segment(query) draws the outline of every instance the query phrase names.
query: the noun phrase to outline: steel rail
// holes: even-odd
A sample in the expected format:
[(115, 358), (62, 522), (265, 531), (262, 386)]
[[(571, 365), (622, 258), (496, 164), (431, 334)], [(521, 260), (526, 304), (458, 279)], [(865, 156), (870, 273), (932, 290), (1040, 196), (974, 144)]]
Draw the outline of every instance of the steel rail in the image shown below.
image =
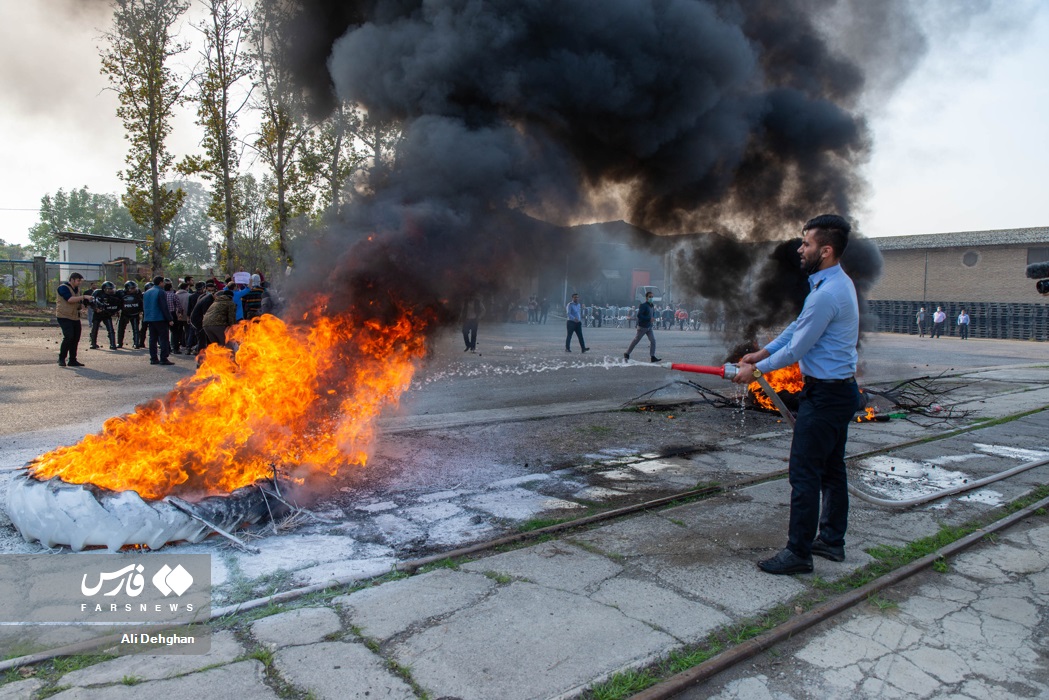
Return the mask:
[(639, 693), (632, 696), (631, 700), (662, 700), (670, 698), (759, 653), (845, 611), (876, 593), (898, 583), (930, 567), (938, 560), (958, 553), (970, 547), (987, 535), (1003, 530), (1028, 517), (1036, 511), (1049, 505), (1049, 498), (1045, 498), (939, 549), (932, 553), (890, 572), (863, 586), (811, 609), (768, 631)]

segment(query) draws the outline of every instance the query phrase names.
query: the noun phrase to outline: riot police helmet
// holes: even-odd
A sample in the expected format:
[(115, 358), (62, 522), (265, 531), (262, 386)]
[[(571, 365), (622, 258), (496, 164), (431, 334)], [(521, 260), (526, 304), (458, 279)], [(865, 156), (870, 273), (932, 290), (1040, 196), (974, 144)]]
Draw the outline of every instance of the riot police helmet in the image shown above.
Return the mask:
[(101, 286), (102, 292), (108, 294), (112, 294), (115, 290), (115, 286), (112, 282), (108, 281), (104, 281)]
[(124, 285), (125, 292), (133, 292), (137, 290), (137, 283), (133, 280), (128, 280)]

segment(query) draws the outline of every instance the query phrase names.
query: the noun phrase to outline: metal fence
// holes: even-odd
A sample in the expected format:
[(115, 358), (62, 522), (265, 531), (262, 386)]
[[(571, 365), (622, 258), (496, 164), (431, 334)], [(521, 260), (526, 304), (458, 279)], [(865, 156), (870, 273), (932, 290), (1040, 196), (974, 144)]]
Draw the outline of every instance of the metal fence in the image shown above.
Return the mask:
[(0, 301), (36, 302), (39, 307), (54, 302), (57, 288), (73, 272), (78, 272), (83, 275), (86, 283), (99, 282), (106, 280), (122, 283), (126, 280), (129, 271), (126, 264), (120, 263), (47, 262), (42, 259), (28, 261), (22, 260), (0, 260)]
[(956, 321), (961, 309), (965, 309), (970, 317), (970, 338), (1030, 340), (1043, 341), (1049, 340), (1049, 305), (1029, 303), (969, 302), (943, 301), (893, 301), (879, 300), (867, 302), (869, 316), (873, 318), (877, 331), (911, 334), (918, 334), (916, 315), (920, 307), (924, 307), (926, 311), (926, 334), (932, 327), (932, 315), (938, 305), (948, 315), (944, 328), (944, 335), (958, 336)]

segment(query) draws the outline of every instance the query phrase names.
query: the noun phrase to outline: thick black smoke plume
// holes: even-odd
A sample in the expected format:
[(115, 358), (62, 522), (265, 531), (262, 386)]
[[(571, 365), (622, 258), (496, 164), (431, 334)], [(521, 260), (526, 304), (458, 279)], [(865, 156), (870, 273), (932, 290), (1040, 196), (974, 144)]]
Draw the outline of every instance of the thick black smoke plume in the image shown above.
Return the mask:
[[(858, 109), (864, 86), (863, 70), (834, 47), (844, 2), (812, 0), (503, 0), (330, 0), (290, 0), (300, 12), (292, 44), (299, 48), (299, 73), (318, 111), (340, 100), (357, 102), (378, 118), (401, 120), (405, 131), (395, 164), (370, 197), (353, 203), (343, 214), (346, 228), (359, 235), (377, 233), (372, 241), (347, 252), (345, 232), (334, 235), (323, 256), (330, 262), (334, 250), (345, 251), (333, 277), (350, 276), (356, 289), (396, 286), (421, 302), (498, 286), (512, 270), (563, 259), (574, 246), (570, 234), (532, 220), (567, 223), (618, 200), (631, 223), (660, 234), (705, 230), (742, 240), (772, 240), (796, 234), (801, 222), (828, 210), (848, 216), (863, 184), (856, 171), (871, 149), (867, 126)], [(696, 293), (710, 289), (712, 271), (742, 280), (754, 256), (726, 241), (691, 257), (699, 267), (688, 276)], [(890, 5), (899, 12), (864, 15), (865, 30), (890, 36), (911, 28), (903, 2)], [(771, 312), (752, 296), (747, 318), (768, 321)], [(736, 286), (730, 278), (717, 293)]]

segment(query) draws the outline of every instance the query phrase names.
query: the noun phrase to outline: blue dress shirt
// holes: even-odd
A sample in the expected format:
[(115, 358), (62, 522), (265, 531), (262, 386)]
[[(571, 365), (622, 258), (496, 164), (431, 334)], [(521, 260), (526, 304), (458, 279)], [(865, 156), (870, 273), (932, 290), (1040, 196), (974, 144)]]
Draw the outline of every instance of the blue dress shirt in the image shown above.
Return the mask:
[(758, 362), (756, 366), (763, 374), (798, 362), (803, 375), (823, 379), (843, 379), (855, 375), (858, 357), (857, 348), (859, 329), (859, 313), (856, 292), (852, 281), (838, 264), (810, 275), (809, 282), (812, 290), (807, 297), (799, 317), (765, 348), (771, 356)]

